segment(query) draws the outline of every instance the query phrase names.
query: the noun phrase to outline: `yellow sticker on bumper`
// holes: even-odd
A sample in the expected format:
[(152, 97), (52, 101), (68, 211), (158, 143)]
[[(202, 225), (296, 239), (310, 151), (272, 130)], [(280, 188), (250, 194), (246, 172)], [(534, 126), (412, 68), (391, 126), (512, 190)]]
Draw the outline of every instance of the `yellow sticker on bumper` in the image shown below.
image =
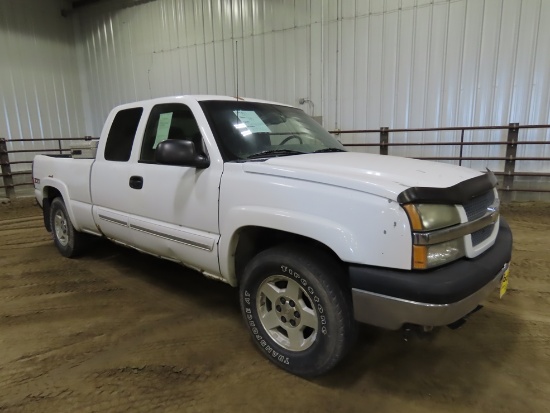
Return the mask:
[(508, 285), (508, 282), (510, 269), (508, 268), (505, 272), (502, 278), (500, 288), (500, 298), (502, 298), (505, 293), (506, 293)]

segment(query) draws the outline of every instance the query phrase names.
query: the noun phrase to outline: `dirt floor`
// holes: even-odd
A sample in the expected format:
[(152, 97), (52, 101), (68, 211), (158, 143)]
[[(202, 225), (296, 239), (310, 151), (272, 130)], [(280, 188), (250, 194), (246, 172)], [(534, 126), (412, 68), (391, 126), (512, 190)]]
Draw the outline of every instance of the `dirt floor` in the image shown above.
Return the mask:
[(503, 210), (514, 231), (515, 248), (508, 292), (501, 301), (496, 295), (459, 330), (441, 329), (427, 339), (403, 339), (402, 333), (361, 326), (358, 345), (344, 363), (325, 377), (309, 381), (289, 375), (268, 362), (256, 350), (240, 317), (236, 290), (178, 266), (103, 241), (78, 261), (60, 257), (44, 228), (39, 209), (29, 200), (10, 205), (0, 205), (0, 412), (85, 412), (89, 411), (288, 412), (549, 412), (550, 404), (550, 203), (512, 205)]

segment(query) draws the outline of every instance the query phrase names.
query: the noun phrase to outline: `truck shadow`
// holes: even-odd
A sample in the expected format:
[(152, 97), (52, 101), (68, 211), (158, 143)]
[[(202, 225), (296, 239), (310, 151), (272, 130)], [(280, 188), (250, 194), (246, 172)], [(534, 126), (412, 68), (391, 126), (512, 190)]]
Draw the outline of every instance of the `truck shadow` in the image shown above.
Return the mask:
[(475, 314), (457, 331), (444, 327), (435, 330), (425, 338), (412, 336), (405, 342), (402, 331), (387, 331), (361, 324), (357, 344), (345, 360), (326, 376), (315, 380), (318, 384), (331, 388), (347, 388), (362, 387), (365, 393), (388, 394), (415, 402), (415, 399), (429, 399), (434, 402), (470, 405), (495, 377), (502, 376), (507, 372), (506, 366), (512, 353), (517, 352), (518, 338), (522, 333), (522, 321), (508, 314), (501, 313), (492, 308), (484, 308)]
[[(413, 334), (405, 341), (402, 331), (388, 331), (360, 324), (356, 345), (343, 362), (325, 376), (311, 380), (312, 384), (332, 389), (353, 389), (354, 393), (389, 395), (409, 399), (413, 404), (416, 399), (428, 399), (435, 402), (469, 405), (495, 375), (501, 374), (510, 353), (516, 351), (517, 337), (522, 334), (522, 322), (513, 316), (499, 312), (494, 306), (489, 306), (476, 313), (457, 331), (443, 327), (426, 336), (419, 338)], [(83, 259), (95, 262), (113, 260), (121, 278), (112, 282), (131, 280), (131, 284), (148, 295), (151, 287), (159, 292), (161, 298), (168, 297), (203, 309), (214, 317), (229, 318), (234, 325), (242, 324), (237, 289), (221, 282), (205, 278), (202, 274), (173, 263), (101, 240)], [(243, 324), (242, 329), (243, 336), (248, 334)], [(143, 282), (143, 287), (134, 281)]]
[(161, 259), (132, 249), (117, 245), (101, 238), (81, 260), (98, 261), (111, 261), (121, 277), (109, 278), (111, 282), (122, 284), (149, 296), (156, 293), (157, 297), (163, 300), (168, 298), (171, 302), (192, 303), (198, 306), (203, 306), (214, 315), (217, 313), (227, 315), (227, 312), (233, 313), (240, 323), (240, 313), (238, 297), (238, 289), (219, 281), (208, 278), (196, 271), (176, 263)]

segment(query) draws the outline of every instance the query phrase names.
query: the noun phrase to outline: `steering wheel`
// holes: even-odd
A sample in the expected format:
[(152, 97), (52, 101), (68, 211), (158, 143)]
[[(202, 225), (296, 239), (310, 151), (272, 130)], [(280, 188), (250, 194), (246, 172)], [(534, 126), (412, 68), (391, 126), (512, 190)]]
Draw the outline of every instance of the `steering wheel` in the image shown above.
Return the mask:
[(303, 141), (301, 137), (297, 135), (290, 135), (282, 141), (279, 145), (280, 146), (284, 145), (284, 144), (293, 139), (297, 139), (301, 145), (302, 143), (303, 145)]

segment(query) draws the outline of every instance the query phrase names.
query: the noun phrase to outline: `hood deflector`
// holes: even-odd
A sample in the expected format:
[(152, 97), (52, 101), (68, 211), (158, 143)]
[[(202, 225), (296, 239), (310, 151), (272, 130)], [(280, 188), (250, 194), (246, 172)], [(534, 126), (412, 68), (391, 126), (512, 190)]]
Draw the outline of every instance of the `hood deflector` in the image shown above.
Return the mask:
[(497, 185), (497, 180), (494, 174), (490, 170), (485, 174), (469, 179), (447, 188), (419, 187), (412, 187), (405, 190), (398, 195), (397, 200), (400, 204), (415, 203), (461, 204), (462, 204), (488, 191)]

